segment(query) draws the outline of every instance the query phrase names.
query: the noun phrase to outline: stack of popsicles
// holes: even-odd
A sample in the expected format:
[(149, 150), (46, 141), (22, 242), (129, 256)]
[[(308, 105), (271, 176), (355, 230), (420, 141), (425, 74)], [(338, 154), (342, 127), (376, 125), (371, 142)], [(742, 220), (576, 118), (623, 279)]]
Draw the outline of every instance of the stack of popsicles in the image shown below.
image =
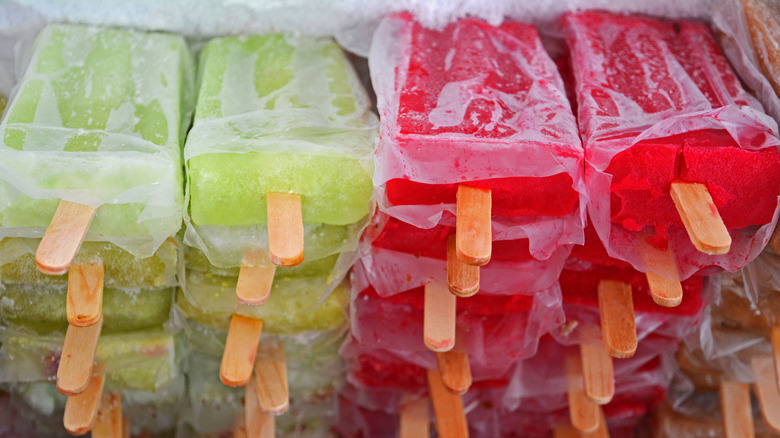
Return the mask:
[[(41, 31), (32, 59), (0, 128), (0, 199), (0, 282), (0, 318), (6, 327), (2, 340), (0, 376), (27, 405), (47, 416), (64, 410), (64, 425), (67, 432), (82, 434), (95, 428), (129, 427), (120, 408), (125, 403), (124, 416), (131, 421), (131, 430), (156, 432), (176, 427), (176, 401), (184, 394), (183, 376), (178, 367), (174, 326), (168, 321), (182, 257), (181, 246), (174, 238), (181, 225), (183, 203), (181, 149), (191, 110), (193, 67), (185, 42), (177, 36), (81, 26), (55, 25)], [(56, 396), (54, 379), (58, 390), (69, 397)], [(149, 412), (156, 412), (158, 421), (152, 421)]]
[[(190, 380), (190, 427), (200, 433), (213, 433), (231, 429), (236, 423), (236, 415), (245, 417), (238, 424), (249, 429), (274, 427), (273, 416), (287, 411), (292, 399), (293, 411), (319, 410), (323, 426), (333, 416), (328, 403), (344, 371), (336, 351), (346, 331), (347, 286), (340, 283), (356, 258), (358, 236), (369, 220), (372, 164), (369, 158), (376, 138), (376, 118), (369, 111), (369, 101), (346, 56), (332, 40), (276, 34), (217, 39), (207, 43), (200, 56), (199, 95), (194, 124), (184, 149), (187, 171), (186, 281), (176, 302), (185, 316), (190, 348), (195, 352), (189, 362), (189, 370), (204, 379)], [(224, 398), (235, 402), (219, 412), (204, 416), (205, 407), (218, 405)], [(215, 384), (218, 377), (228, 386), (245, 388), (245, 409), (240, 409), (240, 392)]]

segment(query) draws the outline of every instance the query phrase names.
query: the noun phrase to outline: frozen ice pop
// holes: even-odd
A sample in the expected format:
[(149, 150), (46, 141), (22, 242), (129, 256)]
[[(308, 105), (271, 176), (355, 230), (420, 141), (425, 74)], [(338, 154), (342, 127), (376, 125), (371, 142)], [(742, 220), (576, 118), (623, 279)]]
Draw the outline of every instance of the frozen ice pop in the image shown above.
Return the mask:
[[(41, 237), (51, 221), (60, 202), (80, 205), (91, 212), (85, 225), (90, 230), (87, 239), (109, 241), (138, 257), (147, 257), (180, 228), (183, 206), (181, 149), (192, 106), (193, 65), (186, 45), (179, 36), (73, 25), (52, 25), (43, 30), (39, 36), (28, 68), (0, 126), (0, 206), (0, 236)], [(74, 254), (78, 248), (79, 236), (69, 236), (75, 239)]]
[[(458, 221), (468, 221), (474, 206), (455, 198), (476, 193), (487, 197), (487, 204), (478, 210), (479, 236), (487, 236), (489, 245), (489, 213), (508, 217), (500, 223), (494, 218), (492, 225), (494, 233), (512, 239), (529, 238), (532, 255), (540, 259), (547, 259), (558, 246), (581, 241), (582, 227), (580, 185), (583, 154), (574, 118), (556, 67), (543, 48), (537, 30), (531, 25), (508, 21), (497, 27), (473, 19), (463, 19), (440, 30), (428, 30), (409, 15), (397, 15), (384, 19), (375, 34), (369, 60), (382, 121), (380, 143), (375, 155), (377, 168), (374, 179), (380, 208), (390, 215), (419, 228), (431, 228), (441, 223), (452, 226)], [(458, 256), (466, 263), (483, 265), (487, 260), (468, 260), (463, 252), (464, 237), (458, 235)], [(470, 233), (470, 226), (457, 232)]]
[[(586, 175), (589, 197), (588, 210), (595, 228), (611, 256), (628, 262), (641, 271), (659, 274), (673, 280), (684, 279), (712, 265), (735, 271), (757, 256), (775, 225), (780, 178), (780, 155), (777, 150), (777, 124), (764, 114), (761, 105), (743, 89), (704, 23), (660, 20), (602, 12), (569, 13), (563, 18), (576, 83), (580, 130), (585, 141)], [(705, 220), (720, 220), (731, 243), (720, 248), (707, 247), (697, 233), (703, 230), (712, 231), (718, 227), (699, 227)], [(679, 190), (696, 190), (704, 208), (690, 209), (689, 198)], [(673, 263), (652, 263), (658, 258), (670, 258)], [(703, 213), (701, 221), (692, 219), (691, 212)]]
[(371, 192), (371, 165), (368, 159), (376, 136), (375, 119), (369, 110), (369, 102), (353, 70), (339, 47), (330, 40), (272, 34), (268, 35), (217, 39), (208, 43), (201, 54), (199, 98), (193, 128), (188, 137), (184, 153), (188, 174), (187, 243), (203, 250), (213, 265), (221, 267), (238, 267), (247, 249), (268, 252), (274, 213), (267, 210), (268, 194), (299, 194), (306, 260), (313, 260), (355, 248), (357, 235), (367, 219)]

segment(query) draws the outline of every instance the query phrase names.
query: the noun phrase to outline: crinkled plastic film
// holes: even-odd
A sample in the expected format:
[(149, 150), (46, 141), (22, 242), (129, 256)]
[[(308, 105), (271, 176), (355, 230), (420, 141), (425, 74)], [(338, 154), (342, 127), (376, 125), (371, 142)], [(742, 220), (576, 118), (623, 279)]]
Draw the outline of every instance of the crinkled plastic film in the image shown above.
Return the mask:
[(192, 106), (193, 65), (186, 44), (177, 36), (64, 25), (47, 27), (40, 35), (29, 67), (0, 125), (0, 176), (0, 236), (42, 237), (61, 199), (98, 208), (86, 240), (108, 240), (139, 257), (150, 257), (160, 244), (180, 228), (183, 207), (181, 149)]
[[(732, 243), (729, 253), (724, 255), (705, 255), (694, 248), (684, 228), (670, 224), (665, 236), (651, 227), (633, 230), (612, 222), (612, 175), (606, 172), (615, 156), (642, 142), (651, 142), (677, 135), (702, 131), (725, 133), (739, 148), (748, 151), (779, 147), (777, 123), (764, 113), (759, 102), (740, 87), (739, 80), (706, 54), (709, 50), (702, 50), (693, 58), (711, 83), (721, 84), (713, 91), (722, 105), (714, 108), (709, 98), (696, 85), (664, 43), (664, 37), (649, 25), (606, 25), (597, 31), (579, 22), (576, 15), (568, 15), (565, 21), (577, 84), (580, 128), (585, 142), (585, 179), (589, 195), (588, 213), (595, 228), (611, 256), (628, 262), (642, 272), (651, 272), (675, 279), (684, 279), (708, 267), (715, 266), (734, 272), (758, 255), (768, 241), (778, 217), (777, 206), (770, 222), (760, 226), (731, 229)], [(654, 112), (645, 111), (640, 105), (650, 105), (652, 97), (644, 96), (648, 103), (606, 87), (614, 71), (603, 67), (607, 55), (592, 47), (600, 39), (613, 38), (618, 30), (625, 39), (636, 48), (648, 48), (648, 39), (653, 39), (654, 62), (641, 57), (648, 54), (635, 48), (638, 62), (646, 68), (646, 77), (636, 77), (633, 81), (659, 81), (648, 72), (651, 66), (669, 75), (672, 81), (664, 108)], [(684, 23), (693, 35), (688, 43), (706, 48), (711, 45), (704, 35), (707, 30), (695, 31), (697, 24)], [(647, 90), (655, 90), (658, 84), (648, 82)]]
[[(368, 280), (380, 296), (390, 296), (434, 282), (443, 284), (447, 282), (446, 260), (376, 246), (372, 244), (383, 227), (383, 214), (375, 215), (360, 244), (360, 259), (365, 268)], [(547, 260), (539, 260), (535, 258), (515, 261), (497, 258), (495, 247), (492, 260), (486, 265), (480, 268), (480, 291), (492, 294), (533, 294), (553, 287), (565, 263), (571, 249), (570, 245), (557, 247)], [(441, 245), (446, 246), (446, 239), (442, 239)]]
[[(469, 352), (472, 369), (477, 367), (494, 368), (506, 371), (513, 361), (532, 356), (535, 352), (540, 337), (561, 325), (563, 321), (560, 290), (556, 285), (532, 296), (493, 296), (481, 293), (461, 301), (461, 308), (456, 317), (456, 335), (460, 340), (454, 349)], [(358, 262), (352, 273), (352, 294), (350, 311), (351, 332), (358, 342), (395, 352), (410, 362), (429, 368), (435, 368), (434, 354), (423, 344), (423, 288), (389, 298), (380, 298), (369, 286), (363, 265)], [(480, 301), (482, 296), (486, 299), (497, 299), (505, 304), (510, 301), (515, 310), (508, 307), (478, 310), (469, 306)], [(464, 304), (464, 300), (474, 300)]]
[[(353, 70), (339, 48), (330, 40), (278, 35), (216, 39), (206, 46), (201, 56), (201, 86), (197, 113), (184, 153), (188, 174), (185, 242), (203, 251), (213, 265), (223, 268), (238, 267), (246, 250), (268, 251), (265, 198), (268, 192), (299, 193), (302, 199), (305, 259), (313, 260), (356, 249), (358, 235), (368, 220), (373, 165), (371, 155), (377, 135), (377, 121), (369, 108), (370, 102)], [(226, 216), (222, 202), (228, 197), (239, 211)], [(264, 69), (276, 72), (276, 81), (257, 81)], [(250, 162), (258, 168), (236, 169), (243, 162)]]
[[(400, 95), (410, 61), (407, 51), (410, 46), (414, 24), (408, 16), (392, 16), (382, 21), (375, 33), (369, 59), (373, 83), (378, 99), (382, 134), (375, 154), (376, 168), (374, 176), (375, 198), (383, 211), (403, 221), (421, 228), (430, 228), (440, 223), (454, 226), (455, 204), (419, 205), (391, 205), (387, 198), (385, 184), (391, 179), (403, 179), (426, 184), (453, 184), (462, 182), (512, 177), (543, 177), (566, 173), (573, 181), (572, 189), (579, 193), (579, 203), (572, 213), (561, 217), (516, 217), (493, 221), (494, 239), (531, 238), (531, 251), (538, 259), (547, 259), (558, 245), (581, 243), (584, 218), (584, 188), (581, 183), (583, 153), (576, 126), (558, 71), (542, 47), (540, 39), (531, 43), (503, 35), (504, 40), (495, 42), (492, 48), (513, 59), (516, 67), (534, 83), (528, 96), (510, 97), (485, 83), (486, 75), (475, 74), (472, 78), (447, 84), (438, 97), (437, 107), (429, 110), (428, 118), (435, 127), (463, 124), (463, 109), (472, 103), (487, 102), (494, 106), (493, 124), (507, 123), (515, 133), (497, 140), (452, 132), (435, 134), (403, 133), (398, 123)], [(506, 114), (500, 109), (507, 105)]]

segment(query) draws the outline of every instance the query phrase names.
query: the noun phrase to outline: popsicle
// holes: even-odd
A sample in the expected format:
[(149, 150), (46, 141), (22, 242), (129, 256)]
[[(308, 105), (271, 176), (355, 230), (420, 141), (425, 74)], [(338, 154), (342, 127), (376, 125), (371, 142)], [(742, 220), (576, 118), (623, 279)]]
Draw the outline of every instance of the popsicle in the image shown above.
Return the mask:
[[(583, 154), (574, 118), (556, 67), (543, 48), (536, 29), (530, 25), (507, 21), (496, 27), (474, 19), (462, 19), (439, 30), (427, 29), (406, 13), (383, 19), (374, 36), (369, 61), (381, 119), (381, 137), (375, 156), (377, 166), (374, 181), (380, 208), (389, 215), (417, 227), (428, 229), (440, 224), (456, 227), (457, 257), (469, 265), (483, 265), (490, 260), (493, 235), (511, 239), (529, 238), (532, 256), (546, 260), (559, 245), (581, 242), (582, 207), (580, 182)], [(491, 214), (507, 217), (499, 223)]]
[(776, 123), (763, 113), (761, 105), (745, 91), (718, 48), (706, 24), (688, 21), (668, 21), (602, 12), (567, 13), (563, 20), (576, 83), (580, 130), (585, 142), (586, 178), (589, 196), (588, 213), (610, 256), (628, 262), (642, 272), (658, 274), (676, 282), (714, 265), (734, 272), (759, 254), (775, 225), (780, 172)]
[[(222, 268), (242, 266), (238, 292), (243, 302), (256, 305), (265, 299), (274, 274), (274, 265), (293, 266), (304, 260), (313, 260), (355, 249), (359, 230), (364, 227), (369, 213), (372, 168), (368, 159), (376, 137), (376, 120), (369, 110), (369, 102), (351, 66), (338, 46), (332, 40), (275, 34), (214, 39), (205, 46), (200, 57), (200, 89), (194, 123), (184, 150), (187, 172), (187, 243), (202, 250), (213, 264)], [(254, 286), (263, 283), (261, 299), (249, 297)]]
[[(88, 240), (109, 241), (138, 257), (147, 257), (180, 228), (183, 204), (181, 160), (181, 149), (192, 103), (192, 64), (184, 39), (171, 35), (72, 25), (52, 25), (43, 30), (39, 36), (28, 68), (0, 126), (3, 206), (0, 216), (0, 236), (41, 237), (49, 226), (36, 260), (42, 272), (58, 274), (66, 271), (88, 231)], [(60, 211), (54, 225), (49, 228), (56, 211)]]
[(780, 50), (776, 47), (780, 39), (780, 7), (776, 2), (769, 0), (741, 0), (745, 18), (755, 54), (760, 68), (773, 87), (776, 94), (780, 99)]

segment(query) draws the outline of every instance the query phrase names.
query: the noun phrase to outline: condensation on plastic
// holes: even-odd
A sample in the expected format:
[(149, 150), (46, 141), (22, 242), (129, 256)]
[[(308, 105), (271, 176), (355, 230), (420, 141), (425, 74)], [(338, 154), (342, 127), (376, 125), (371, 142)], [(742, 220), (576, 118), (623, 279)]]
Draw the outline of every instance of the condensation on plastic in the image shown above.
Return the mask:
[[(194, 125), (188, 136), (184, 156), (188, 169), (193, 158), (203, 155), (259, 152), (268, 154), (289, 155), (289, 160), (312, 160), (330, 158), (354, 159), (354, 166), (360, 166), (369, 178), (373, 171), (372, 152), (376, 142), (378, 121), (370, 110), (370, 102), (358, 78), (346, 59), (342, 58), (349, 88), (347, 94), (337, 94), (329, 90), (329, 76), (323, 73), (333, 61), (320, 53), (332, 47), (333, 42), (302, 37), (287, 36), (282, 39), (293, 49), (292, 62), (295, 74), (289, 81), (261, 98), (255, 93), (254, 72), (258, 65), (258, 54), (228, 48), (223, 84), (210, 84), (219, 87), (220, 116), (196, 114)], [(258, 218), (258, 225), (240, 226), (200, 225), (193, 222), (189, 212), (185, 211), (186, 243), (203, 250), (213, 265), (224, 268), (239, 266), (246, 250), (268, 251), (266, 217)], [(319, 223), (304, 223), (305, 260), (312, 260), (356, 249), (358, 235), (367, 222), (367, 218), (344, 227)], [(346, 99), (354, 105), (354, 111), (346, 114), (339, 106)], [(309, 204), (316, 206), (317, 199), (306, 200), (307, 194), (301, 193), (305, 211)], [(191, 201), (191, 189), (188, 181), (186, 195), (187, 206)], [(277, 169), (277, 173), (269, 176), (282, 179), (285, 169)], [(370, 211), (368, 201), (365, 207), (366, 217)], [(332, 190), (339, 190), (338, 185), (332, 183)], [(296, 186), (286, 190), (296, 193)]]
[[(392, 206), (386, 198), (385, 182), (399, 178), (427, 184), (451, 184), (468, 181), (513, 177), (543, 177), (563, 173), (570, 175), (574, 182), (573, 189), (580, 193), (579, 208), (565, 217), (517, 217), (502, 221), (493, 220), (494, 238), (501, 240), (527, 238), (531, 239), (531, 252), (537, 258), (546, 260), (558, 245), (582, 243), (585, 198), (582, 180), (583, 151), (577, 132), (577, 126), (556, 67), (544, 50), (540, 39), (536, 43), (514, 40), (510, 47), (493, 41), (494, 49), (515, 60), (517, 68), (534, 83), (530, 95), (519, 101), (515, 98), (502, 97), (499, 90), (487, 89), (483, 94), (473, 90), (475, 85), (485, 86), (485, 78), (477, 74), (471, 79), (448, 84), (438, 97), (437, 107), (431, 110), (428, 118), (437, 120), (434, 114), (459, 117), (457, 108), (465, 108), (471, 101), (482, 100), (495, 103), (494, 119), (512, 124), (517, 133), (499, 141), (481, 140), (465, 134), (402, 135), (398, 123), (400, 91), (409, 62), (408, 50), (412, 29), (410, 20), (395, 15), (382, 21), (375, 33), (369, 57), (373, 85), (376, 92), (381, 120), (381, 133), (379, 145), (375, 153), (376, 169), (374, 176), (375, 197), (381, 209), (390, 215), (420, 228), (430, 228), (440, 223), (454, 226), (455, 204)], [(506, 120), (499, 107), (509, 105), (514, 114), (511, 120)], [(527, 59), (517, 47), (533, 52), (533, 58)], [(461, 121), (454, 120), (432, 124), (456, 124)]]
[[(773, 88), (771, 83), (763, 73), (758, 61), (759, 54), (766, 60), (769, 49), (777, 52), (778, 48), (769, 48), (763, 45), (754, 46), (748, 29), (744, 11), (739, 0), (721, 0), (712, 17), (713, 26), (719, 33), (719, 41), (724, 52), (733, 67), (747, 86), (751, 89), (770, 116), (780, 123), (780, 99)], [(780, 71), (774, 74), (780, 78)]]
[[(107, 377), (106, 388), (119, 390), (128, 389), (151, 391), (164, 387), (181, 374), (177, 361), (175, 336), (163, 330), (157, 329), (120, 334), (109, 334), (101, 336), (96, 353), (96, 360), (102, 364)], [(51, 381), (55, 380), (64, 338), (64, 334), (56, 334), (39, 336), (23, 330), (15, 329), (6, 329), (2, 335), (0, 382), (16, 382)]]
[[(193, 67), (187, 47), (181, 38), (169, 35), (61, 25), (48, 27), (40, 34), (30, 65), (0, 125), (0, 189), (0, 236), (42, 237), (60, 199), (99, 208), (86, 239), (110, 241), (139, 257), (150, 257), (160, 244), (180, 228), (183, 207), (181, 149), (192, 106)], [(121, 102), (104, 101), (101, 105), (118, 105), (106, 115), (106, 122), (95, 128), (65, 128), (59, 108), (69, 103), (62, 87), (74, 87), (63, 82), (86, 63), (100, 41), (107, 38), (122, 39), (123, 45), (116, 49), (121, 57), (126, 49), (126, 83), (136, 88), (131, 94), (117, 97)], [(139, 109), (156, 107), (158, 123), (168, 124), (164, 138), (145, 139), (139, 131)], [(85, 96), (103, 91), (90, 89), (99, 86), (101, 78), (88, 75), (80, 85)], [(58, 50), (63, 66), (51, 72), (52, 64), (42, 53)], [(89, 143), (94, 151), (70, 151), (71, 143), (82, 145)], [(40, 93), (33, 115), (27, 106), (39, 87)], [(21, 151), (10, 147), (8, 140), (24, 138)], [(66, 116), (86, 116), (80, 112)]]
[[(513, 362), (533, 355), (542, 336), (563, 324), (563, 313), (560, 288), (556, 285), (533, 295), (530, 308), (519, 313), (506, 314), (506, 309), (497, 309), (494, 316), (477, 315), (464, 311), (457, 313), (457, 339), (455, 350), (468, 351), (472, 369), (475, 374), (480, 367), (486, 370), (497, 370), (498, 374), (506, 372)], [(352, 289), (350, 308), (351, 334), (359, 342), (371, 347), (390, 351), (407, 361), (426, 368), (436, 369), (435, 355), (425, 347), (423, 340), (423, 311), (412, 305), (392, 300), (370, 297), (361, 294), (370, 284), (362, 264), (358, 263), (353, 269), (351, 277)], [(480, 300), (478, 294), (467, 300)]]
[[(373, 246), (372, 242), (381, 232), (384, 215), (380, 213), (374, 216), (360, 243), (360, 260), (364, 267), (369, 282), (380, 296), (387, 297), (434, 282), (447, 284), (447, 261)], [(480, 293), (499, 294), (533, 294), (553, 287), (557, 280), (571, 250), (572, 245), (564, 245), (556, 248), (551, 256), (545, 260), (531, 260), (513, 261), (492, 259), (487, 265), (480, 267)]]
[[(151, 288), (174, 287), (180, 285), (177, 275), (183, 256), (180, 241), (174, 238), (167, 238), (151, 257), (140, 259), (132, 254), (108, 242), (84, 242), (73, 261), (74, 265), (103, 262), (104, 268), (103, 282), (105, 287), (126, 288)], [(41, 239), (17, 238), (0, 239), (0, 283), (5, 284), (29, 284), (66, 286), (68, 281), (67, 274), (56, 276), (42, 274), (37, 268), (35, 261), (35, 254)]]
[[(771, 222), (755, 229), (748, 228), (731, 230), (732, 244), (729, 253), (724, 255), (707, 255), (700, 252), (692, 245), (685, 229), (673, 226), (668, 229), (669, 251), (661, 251), (643, 242), (648, 237), (640, 232), (631, 231), (611, 222), (611, 187), (612, 175), (606, 172), (613, 158), (619, 153), (643, 141), (664, 138), (684, 133), (705, 130), (725, 131), (742, 149), (752, 151), (779, 146), (777, 123), (763, 112), (761, 104), (737, 83), (733, 86), (740, 91), (735, 96), (724, 90), (716, 90), (719, 99), (727, 104), (715, 109), (667, 49), (664, 53), (664, 63), (676, 77), (676, 87), (681, 99), (682, 109), (673, 108), (653, 113), (644, 112), (631, 97), (603, 88), (603, 84), (608, 82), (602, 67), (604, 55), (593, 51), (589, 44), (593, 38), (584, 27), (577, 26), (575, 19), (569, 18), (566, 25), (569, 46), (572, 53), (574, 73), (578, 81), (579, 121), (585, 145), (585, 180), (589, 197), (588, 212), (590, 219), (611, 257), (629, 262), (641, 272), (651, 272), (671, 278), (685, 279), (705, 268), (715, 266), (734, 272), (758, 255), (768, 241), (780, 213), (777, 207)], [(637, 47), (642, 47), (641, 37), (663, 40), (660, 35), (654, 36), (650, 26), (637, 26), (620, 28), (623, 35)], [(619, 114), (608, 114), (590, 95), (590, 90), (602, 90), (615, 106)], [(718, 68), (709, 62), (706, 73), (712, 76), (713, 83), (722, 83)], [(668, 259), (670, 251), (674, 256), (675, 263), (657, 263), (653, 261)], [(617, 31), (618, 27), (610, 30), (602, 37), (609, 38), (608, 32)], [(656, 84), (648, 83), (649, 89), (656, 89)], [(640, 82), (651, 78), (633, 78)]]

